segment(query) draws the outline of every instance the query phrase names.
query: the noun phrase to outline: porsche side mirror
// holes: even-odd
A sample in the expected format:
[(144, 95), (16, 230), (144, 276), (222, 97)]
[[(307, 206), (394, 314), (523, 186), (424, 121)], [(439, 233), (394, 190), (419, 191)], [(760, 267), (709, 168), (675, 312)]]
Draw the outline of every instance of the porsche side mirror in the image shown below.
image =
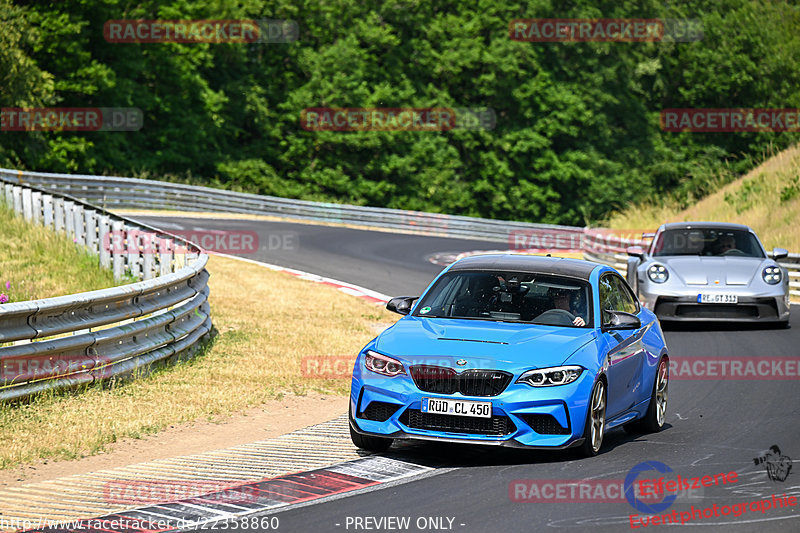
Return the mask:
[(640, 246), (631, 246), (626, 249), (626, 251), (628, 255), (633, 257), (637, 257), (641, 259), (644, 255), (644, 251), (642, 247)]
[(788, 250), (781, 248), (774, 248), (772, 253), (773, 257), (773, 259), (777, 261), (777, 260), (786, 258), (789, 254)]
[(420, 297), (412, 297), (404, 296), (402, 297), (396, 297), (389, 300), (386, 306), (387, 310), (403, 315), (408, 315), (414, 301)]
[(641, 321), (637, 316), (630, 313), (619, 311), (610, 311), (604, 310), (603, 313), (604, 320), (602, 328), (604, 330), (618, 330), (637, 329), (641, 327)]

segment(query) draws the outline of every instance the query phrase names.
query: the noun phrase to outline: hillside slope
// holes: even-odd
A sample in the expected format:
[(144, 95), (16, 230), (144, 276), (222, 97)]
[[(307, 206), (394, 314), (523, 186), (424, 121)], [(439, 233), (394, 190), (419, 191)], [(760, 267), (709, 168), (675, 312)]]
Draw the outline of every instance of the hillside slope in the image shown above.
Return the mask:
[(609, 227), (617, 229), (634, 228), (654, 228), (664, 222), (679, 221), (721, 221), (745, 224), (753, 228), (759, 236), (767, 249), (778, 246), (800, 253), (800, 145), (796, 145), (779, 153), (739, 179), (729, 184), (684, 210), (668, 205), (646, 204), (632, 207), (611, 217), (608, 223)]

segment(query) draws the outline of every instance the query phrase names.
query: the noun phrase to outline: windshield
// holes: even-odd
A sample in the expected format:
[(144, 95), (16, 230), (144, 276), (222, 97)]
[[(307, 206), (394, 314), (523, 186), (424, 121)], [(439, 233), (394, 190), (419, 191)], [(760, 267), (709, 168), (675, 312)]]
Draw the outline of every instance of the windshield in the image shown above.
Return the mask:
[(748, 257), (763, 258), (764, 254), (756, 238), (752, 233), (742, 230), (699, 228), (692, 229), (679, 229), (665, 230), (659, 234), (653, 244), (653, 256), (699, 256)]
[(413, 316), (425, 317), (472, 319), (528, 323), (575, 327), (590, 327), (591, 322), (590, 287), (587, 282), (570, 278), (529, 273), (490, 271), (457, 271), (443, 275), (417, 305)]

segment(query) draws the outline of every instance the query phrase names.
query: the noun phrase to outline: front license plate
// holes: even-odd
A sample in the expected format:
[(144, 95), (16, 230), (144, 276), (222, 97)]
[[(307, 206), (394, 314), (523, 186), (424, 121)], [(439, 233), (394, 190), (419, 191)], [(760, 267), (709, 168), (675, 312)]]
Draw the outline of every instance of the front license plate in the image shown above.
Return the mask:
[(491, 402), (478, 402), (436, 398), (423, 398), (421, 404), (421, 412), (471, 417), (491, 418), (492, 414), (492, 406)]
[(738, 303), (738, 296), (733, 294), (715, 293), (713, 294), (698, 294), (697, 301), (699, 303), (711, 303), (734, 304)]

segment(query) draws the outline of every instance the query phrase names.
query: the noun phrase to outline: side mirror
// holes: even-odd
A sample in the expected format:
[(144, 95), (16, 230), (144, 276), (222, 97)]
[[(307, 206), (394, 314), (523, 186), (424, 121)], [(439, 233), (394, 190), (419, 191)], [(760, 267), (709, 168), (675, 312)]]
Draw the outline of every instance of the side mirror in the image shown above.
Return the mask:
[(644, 251), (642, 247), (640, 246), (631, 246), (626, 249), (626, 251), (629, 256), (641, 258), (644, 256)]
[(420, 297), (409, 297), (405, 296), (403, 297), (396, 297), (389, 300), (386, 306), (387, 310), (403, 315), (408, 315), (414, 301)]
[(604, 330), (618, 330), (637, 329), (641, 327), (641, 321), (637, 316), (630, 313), (619, 311), (610, 311), (604, 310), (603, 313), (604, 320), (602, 328)]
[(772, 253), (773, 257), (773, 259), (777, 261), (777, 260), (786, 258), (789, 254), (788, 250), (781, 248), (774, 248)]

